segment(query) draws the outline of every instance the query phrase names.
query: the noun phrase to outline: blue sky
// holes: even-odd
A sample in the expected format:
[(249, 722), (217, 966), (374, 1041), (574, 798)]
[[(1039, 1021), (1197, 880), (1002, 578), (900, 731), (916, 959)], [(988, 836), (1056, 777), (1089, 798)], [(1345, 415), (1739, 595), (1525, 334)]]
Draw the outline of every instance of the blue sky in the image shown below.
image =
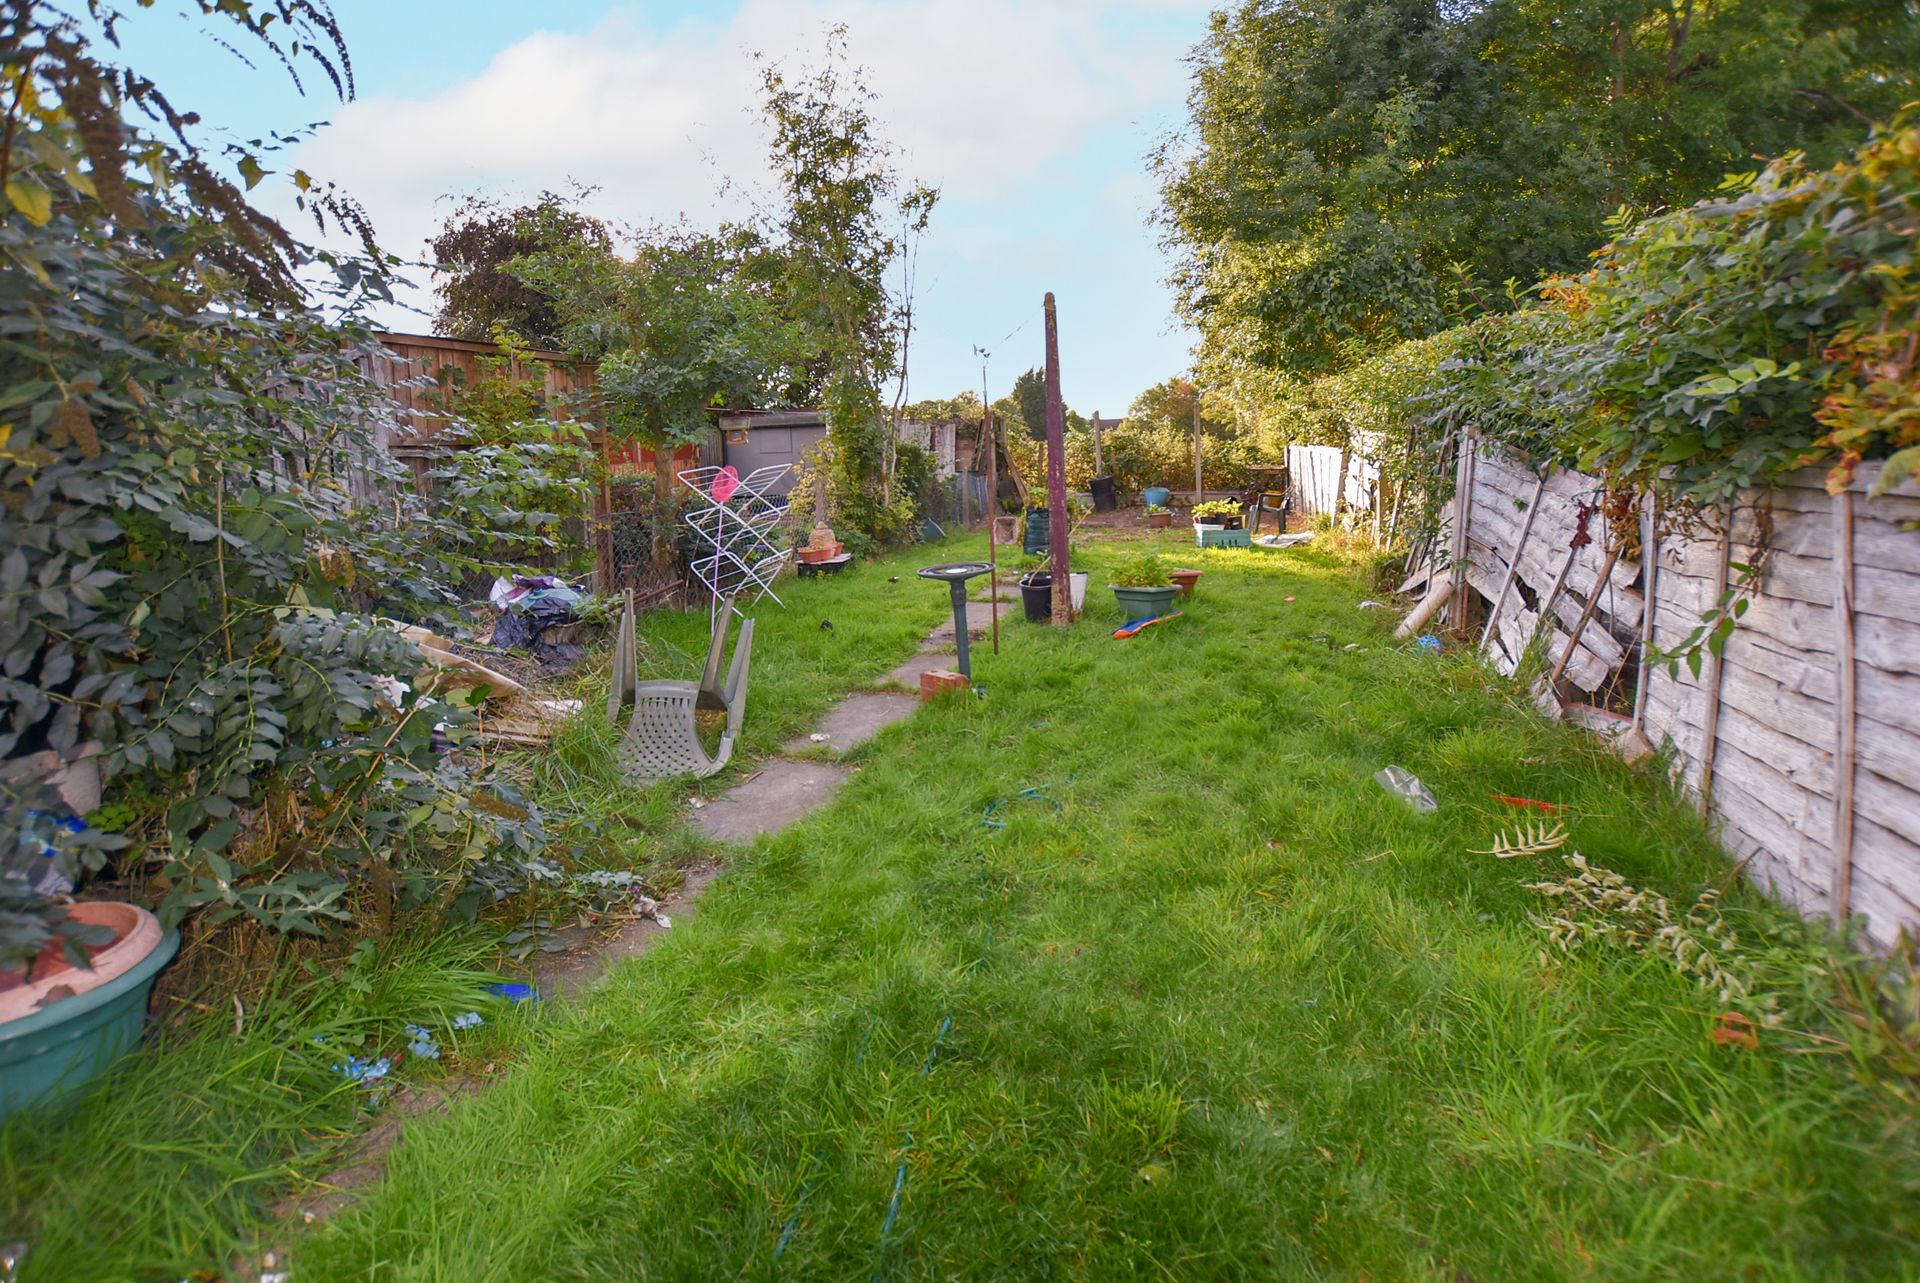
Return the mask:
[[(512, 199), (576, 181), (600, 187), (592, 208), (617, 222), (738, 217), (763, 174), (764, 135), (754, 110), (752, 51), (802, 64), (817, 58), (828, 23), (847, 23), (853, 57), (869, 68), (886, 134), (902, 147), (901, 168), (944, 191), (918, 260), (911, 394), (920, 399), (980, 386), (975, 344), (990, 348), (993, 395), (1041, 357), (1041, 295), (1051, 289), (1059, 300), (1064, 395), (1075, 409), (1117, 417), (1140, 390), (1187, 367), (1192, 336), (1172, 323), (1163, 260), (1147, 220), (1155, 202), (1145, 153), (1182, 119), (1187, 53), (1205, 32), (1205, 0), (745, 0), (730, 4), (371, 0), (333, 0), (354, 60), (359, 98), (343, 108), (320, 82), (302, 99), (271, 66), (251, 72), (169, 14), (136, 14), (124, 32), (129, 54), (185, 106), (245, 138), (324, 119), (330, 122), (287, 161), (340, 184), (364, 203), (389, 249), (414, 256), (445, 209), (444, 196), (477, 190)], [(399, 312), (385, 318), (397, 329), (428, 329), (427, 317)]]

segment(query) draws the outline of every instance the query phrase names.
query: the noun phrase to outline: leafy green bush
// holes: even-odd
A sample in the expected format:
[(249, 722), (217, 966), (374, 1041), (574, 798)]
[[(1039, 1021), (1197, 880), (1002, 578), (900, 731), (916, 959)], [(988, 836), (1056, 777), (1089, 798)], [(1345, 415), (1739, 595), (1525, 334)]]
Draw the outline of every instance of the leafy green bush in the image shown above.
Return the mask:
[(1122, 560), (1113, 567), (1108, 576), (1110, 585), (1114, 587), (1131, 588), (1152, 588), (1169, 586), (1172, 582), (1169, 570), (1162, 558), (1157, 553), (1143, 552)]
[[(93, 740), (105, 780), (119, 799), (145, 798), (145, 814), (112, 836), (73, 824), (43, 782), (10, 778), (0, 799), (0, 965), (34, 952), (60, 924), (44, 898), (43, 849), (64, 878), (101, 869), (116, 847), (152, 864), (171, 920), (194, 908), (309, 933), (349, 916), (361, 890), (380, 912), (445, 893), (486, 850), (537, 843), (538, 820), (433, 748), (438, 727), (457, 740), (468, 717), (460, 705), (413, 689), (422, 656), (373, 612), (416, 618), (444, 602), (446, 523), (428, 514), (376, 435), (396, 408), (360, 367), (380, 349), (361, 309), (388, 294), (377, 262), (305, 252), (182, 142), (126, 132), (123, 93), (152, 93), (151, 85), (93, 60), (56, 18), (34, 9), (5, 55), (15, 82), (0, 175), (11, 208), (0, 226), (0, 248), (14, 268), (0, 278), (0, 438), (0, 758), (47, 750), (65, 759)], [(327, 270), (325, 316), (293, 284), (300, 265)]]
[(1634, 224), (1616, 221), (1614, 240), (1582, 276), (1550, 279), (1537, 307), (1475, 326), (1478, 349), (1449, 364), (1436, 398), (1492, 436), (1640, 489), (1659, 489), (1683, 501), (1712, 504), (1808, 464), (1829, 463), (1840, 487), (1863, 459), (1886, 458), (1882, 490), (1920, 469), (1920, 392), (1917, 388), (1914, 337), (1920, 326), (1920, 128), (1909, 123), (1878, 134), (1853, 158), (1816, 173), (1791, 156), (1730, 184), (1718, 198)]

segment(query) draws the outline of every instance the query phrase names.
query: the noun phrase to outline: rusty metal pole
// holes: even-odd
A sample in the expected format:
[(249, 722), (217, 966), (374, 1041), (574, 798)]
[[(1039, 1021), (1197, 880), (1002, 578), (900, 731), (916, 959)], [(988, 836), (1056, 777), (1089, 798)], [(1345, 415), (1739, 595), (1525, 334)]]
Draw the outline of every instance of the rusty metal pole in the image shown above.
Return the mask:
[(1052, 571), (1052, 622), (1057, 625), (1071, 624), (1072, 618), (1068, 557), (1068, 530), (1065, 496), (1064, 416), (1060, 385), (1056, 305), (1053, 293), (1049, 292), (1044, 296), (1047, 459), (1047, 481), (1050, 518), (1050, 556)]

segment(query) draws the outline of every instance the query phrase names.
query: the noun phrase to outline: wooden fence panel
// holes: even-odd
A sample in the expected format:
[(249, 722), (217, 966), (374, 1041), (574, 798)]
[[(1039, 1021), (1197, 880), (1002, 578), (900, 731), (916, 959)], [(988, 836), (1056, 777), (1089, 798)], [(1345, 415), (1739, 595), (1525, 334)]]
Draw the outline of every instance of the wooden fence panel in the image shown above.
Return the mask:
[[(1643, 677), (1644, 734), (1668, 753), (1677, 781), (1697, 794), (1711, 777), (1707, 803), (1729, 851), (1755, 881), (1808, 912), (1826, 911), (1836, 895), (1865, 920), (1870, 940), (1888, 945), (1902, 928), (1920, 931), (1920, 533), (1901, 526), (1920, 521), (1920, 488), (1908, 482), (1889, 495), (1867, 498), (1878, 469), (1867, 466), (1842, 503), (1826, 493), (1823, 471), (1798, 472), (1770, 492), (1743, 494), (1730, 516), (1660, 535), (1654, 601), (1644, 599), (1641, 568), (1623, 557), (1603, 582), (1599, 574), (1610, 535), (1597, 513), (1588, 522), (1593, 541), (1573, 558), (1561, 599), (1552, 603), (1554, 659), (1589, 601), (1597, 607), (1564, 676), (1571, 688), (1592, 693), (1637, 659), (1646, 626), (1654, 646), (1673, 648), (1691, 633), (1716, 599), (1722, 557), (1763, 568), (1749, 607), (1716, 663), (1709, 659), (1700, 676), (1655, 665)], [(1547, 476), (1524, 548), (1516, 549), (1539, 478), (1526, 461), (1497, 446), (1479, 453), (1467, 513), (1468, 584), (1491, 603), (1517, 559), (1517, 583), (1488, 630), (1487, 660), (1509, 674), (1566, 560), (1581, 509), (1600, 495), (1599, 480), (1563, 470)], [(1852, 558), (1835, 559), (1838, 538), (1849, 539)]]

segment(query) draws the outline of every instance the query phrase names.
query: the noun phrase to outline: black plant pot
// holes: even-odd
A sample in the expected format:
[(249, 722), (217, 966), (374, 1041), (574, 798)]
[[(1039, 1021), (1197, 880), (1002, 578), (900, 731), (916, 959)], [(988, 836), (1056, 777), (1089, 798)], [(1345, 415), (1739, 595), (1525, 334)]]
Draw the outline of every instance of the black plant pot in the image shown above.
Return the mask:
[(1028, 574), (1019, 581), (1025, 617), (1030, 623), (1049, 623), (1052, 618), (1052, 593), (1050, 572), (1041, 571)]

